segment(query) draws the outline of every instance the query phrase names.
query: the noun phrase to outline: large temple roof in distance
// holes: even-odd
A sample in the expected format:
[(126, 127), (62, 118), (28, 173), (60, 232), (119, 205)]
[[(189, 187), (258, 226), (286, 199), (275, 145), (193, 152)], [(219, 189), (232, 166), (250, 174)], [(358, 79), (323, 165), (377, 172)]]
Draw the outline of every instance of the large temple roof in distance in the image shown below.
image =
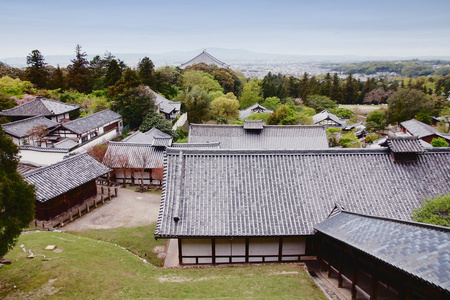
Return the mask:
[(187, 62), (182, 64), (179, 68), (183, 69), (191, 65), (197, 64), (200, 63), (204, 63), (208, 65), (213, 64), (219, 66), (217, 67), (229, 68), (230, 66), (219, 60), (214, 57), (205, 51), (207, 50), (205, 48), (201, 53), (192, 59)]

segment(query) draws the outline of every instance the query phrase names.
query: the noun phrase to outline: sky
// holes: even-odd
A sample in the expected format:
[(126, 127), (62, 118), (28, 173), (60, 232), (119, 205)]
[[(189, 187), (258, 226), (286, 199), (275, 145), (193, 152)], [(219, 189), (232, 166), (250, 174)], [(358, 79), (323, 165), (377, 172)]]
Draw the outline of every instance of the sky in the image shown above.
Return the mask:
[(209, 0), (168, 0), (164, 1), (146, 0), (107, 0), (58, 0), (0, 0), (0, 58), (25, 57), (35, 49), (39, 50), (44, 56), (55, 55), (75, 54), (75, 47), (78, 43), (87, 54), (120, 53), (162, 53), (176, 51), (190, 51), (214, 47), (230, 49), (241, 49), (263, 53), (309, 55), (342, 55), (411, 57), (430, 56), (450, 56), (450, 0), (408, 1), (385, 0), (369, 1), (324, 0), (320, 1), (308, 0), (256, 0), (227, 0), (223, 1)]

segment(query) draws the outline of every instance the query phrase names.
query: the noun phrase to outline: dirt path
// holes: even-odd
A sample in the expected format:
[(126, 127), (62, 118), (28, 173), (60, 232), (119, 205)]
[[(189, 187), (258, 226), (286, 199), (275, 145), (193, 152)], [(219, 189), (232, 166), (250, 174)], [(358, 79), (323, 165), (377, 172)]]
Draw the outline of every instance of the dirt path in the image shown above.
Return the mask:
[(160, 195), (156, 194), (135, 192), (129, 189), (119, 188), (117, 197), (80, 218), (75, 220), (61, 228), (62, 231), (79, 231), (87, 229), (104, 229), (122, 227), (134, 227), (142, 225), (148, 225), (157, 221), (160, 202)]

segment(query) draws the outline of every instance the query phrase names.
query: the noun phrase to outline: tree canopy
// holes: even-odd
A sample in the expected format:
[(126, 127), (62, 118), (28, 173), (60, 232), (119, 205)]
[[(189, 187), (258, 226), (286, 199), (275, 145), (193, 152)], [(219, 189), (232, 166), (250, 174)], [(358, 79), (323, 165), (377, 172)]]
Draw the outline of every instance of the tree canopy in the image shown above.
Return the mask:
[(244, 85), (242, 93), (240, 99), (239, 97), (240, 104), (240, 108), (243, 109), (247, 108), (251, 106), (256, 103), (262, 102), (263, 100), (261, 87), (256, 79), (251, 79), (248, 83)]
[(142, 123), (139, 128), (140, 132), (145, 132), (149, 130), (154, 127), (160, 130), (165, 133), (169, 134), (170, 136), (174, 137), (174, 133), (172, 130), (172, 126), (171, 122), (166, 119), (162, 114), (157, 113), (155, 109), (150, 109), (146, 115), (145, 116)]
[(183, 100), (183, 104), (187, 112), (189, 123), (201, 123), (208, 120), (210, 111), (210, 105), (212, 100), (211, 97), (205, 90), (198, 86), (194, 86), (190, 92), (185, 95), (185, 99)]
[(428, 95), (421, 91), (414, 89), (408, 90), (410, 89), (400, 88), (388, 98), (388, 108), (386, 112), (386, 118), (387, 124), (393, 124), (398, 123), (414, 118), (416, 114), (423, 110), (433, 112), (435, 108), (434, 100)]
[(217, 118), (223, 118), (227, 120), (237, 119), (239, 115), (239, 102), (236, 97), (231, 91), (225, 95), (218, 97), (211, 102), (211, 116)]
[(424, 200), (421, 206), (417, 208), (412, 212), (411, 216), (414, 221), (419, 222), (450, 227), (450, 194), (446, 194), (439, 197), (431, 198)]
[(24, 228), (34, 219), (34, 188), (23, 180), (21, 176), (17, 171), (17, 167), (19, 159), (18, 154), (18, 149), (11, 139), (7, 137), (0, 127), (0, 258), (4, 256), (14, 245), (23, 228)]

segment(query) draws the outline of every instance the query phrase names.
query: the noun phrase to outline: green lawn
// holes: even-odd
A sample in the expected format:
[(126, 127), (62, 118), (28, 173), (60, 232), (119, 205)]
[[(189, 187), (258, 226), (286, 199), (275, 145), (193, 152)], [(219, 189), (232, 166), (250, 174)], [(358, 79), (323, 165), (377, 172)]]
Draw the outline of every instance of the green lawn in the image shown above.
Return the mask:
[(361, 115), (367, 114), (375, 110), (382, 109), (387, 109), (387, 105), (346, 105), (340, 104), (339, 107), (341, 108), (345, 108), (351, 110), (356, 114)]
[[(140, 253), (148, 245), (153, 245), (154, 241), (148, 244), (138, 239), (146, 239), (150, 237), (141, 235), (144, 228), (136, 229), (139, 234), (134, 236), (131, 231), (111, 231), (104, 234), (94, 231), (78, 234), (55, 232), (38, 232), (21, 235), (15, 248), (5, 256), (14, 263), (0, 267), (0, 298), (15, 299), (107, 299), (166, 298), (242, 298), (327, 299), (304, 270), (303, 266), (298, 264), (279, 264), (254, 266), (163, 269), (145, 263), (138, 257), (110, 243), (84, 236), (84, 234), (101, 239), (116, 241), (119, 245), (125, 243), (124, 238), (129, 233), (128, 241), (139, 242), (134, 251)], [(55, 245), (63, 252), (57, 253), (43, 249), (48, 245)], [(32, 259), (26, 258), (29, 248), (36, 257)], [(25, 246), (27, 254), (20, 248), (21, 243)]]

